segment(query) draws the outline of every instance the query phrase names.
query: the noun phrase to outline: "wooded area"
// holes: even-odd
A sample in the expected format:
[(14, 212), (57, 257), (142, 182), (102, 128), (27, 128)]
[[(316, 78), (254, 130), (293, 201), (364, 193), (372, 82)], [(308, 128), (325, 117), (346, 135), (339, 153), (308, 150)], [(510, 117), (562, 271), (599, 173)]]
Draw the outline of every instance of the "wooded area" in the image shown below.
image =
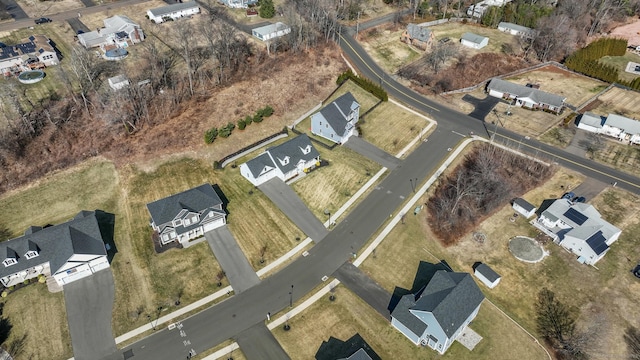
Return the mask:
[(482, 221), (495, 210), (509, 203), (510, 200), (537, 186), (549, 178), (553, 174), (554, 168), (536, 161), (486, 143), (475, 147), (449, 175), (442, 177), (426, 205), (428, 210), (427, 220), (433, 232), (445, 246), (453, 245), (466, 233), (472, 230), (474, 226)]

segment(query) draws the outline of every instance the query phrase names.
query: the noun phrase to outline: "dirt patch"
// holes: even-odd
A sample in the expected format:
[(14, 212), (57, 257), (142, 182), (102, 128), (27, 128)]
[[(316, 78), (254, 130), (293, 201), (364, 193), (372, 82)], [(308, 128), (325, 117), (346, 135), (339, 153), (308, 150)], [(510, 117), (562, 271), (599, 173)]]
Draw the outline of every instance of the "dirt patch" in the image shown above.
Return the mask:
[(632, 23), (620, 26), (612, 30), (609, 35), (610, 37), (623, 38), (628, 40), (629, 45), (640, 45), (640, 19)]
[(18, 0), (17, 2), (22, 9), (32, 18), (36, 18), (48, 15), (56, 14), (71, 10), (84, 8), (84, 5), (78, 0), (62, 0), (50, 1), (28, 0)]

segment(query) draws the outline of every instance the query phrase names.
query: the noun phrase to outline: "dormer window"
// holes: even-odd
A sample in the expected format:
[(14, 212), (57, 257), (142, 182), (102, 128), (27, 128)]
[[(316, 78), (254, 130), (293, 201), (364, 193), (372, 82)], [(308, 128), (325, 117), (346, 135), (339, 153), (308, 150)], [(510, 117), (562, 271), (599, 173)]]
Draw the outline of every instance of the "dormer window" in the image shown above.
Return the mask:
[(36, 257), (39, 256), (39, 253), (36, 251), (29, 250), (25, 255), (26, 260), (27, 259), (31, 259)]
[(12, 249), (7, 247), (6, 250), (6, 257), (4, 261), (3, 262), (4, 266), (7, 267), (13, 265), (17, 263), (17, 259), (18, 257), (16, 252)]
[(311, 151), (311, 146), (310, 144), (305, 147), (306, 148), (301, 148), (301, 150), (303, 153), (304, 154), (309, 154)]
[(14, 258), (7, 258), (3, 261), (3, 265), (6, 267), (13, 265), (17, 263), (17, 260)]
[(283, 165), (288, 165), (289, 163), (290, 158), (291, 157), (287, 156), (283, 159), (279, 159), (280, 163)]

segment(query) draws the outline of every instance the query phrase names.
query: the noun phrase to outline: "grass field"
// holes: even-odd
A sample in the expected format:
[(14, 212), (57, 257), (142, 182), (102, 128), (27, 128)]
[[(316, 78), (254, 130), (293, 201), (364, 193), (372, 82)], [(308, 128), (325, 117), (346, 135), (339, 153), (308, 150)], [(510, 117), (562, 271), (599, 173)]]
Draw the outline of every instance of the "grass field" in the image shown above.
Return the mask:
[(329, 166), (322, 167), (310, 173), (303, 179), (292, 184), (292, 188), (298, 194), (313, 213), (323, 222), (327, 220), (327, 215), (323, 215), (325, 209), (333, 213), (339, 209), (343, 204), (379, 170), (381, 166), (344, 147), (338, 146), (332, 150), (328, 150), (321, 147), (316, 147), (320, 153), (320, 159), (329, 161)]
[(378, 28), (364, 32), (360, 39), (362, 45), (365, 49), (383, 69), (392, 74), (397, 72), (401, 67), (418, 59), (424, 52), (410, 46), (400, 41), (401, 34), (405, 29), (388, 26), (379, 30)]
[(619, 142), (614, 139), (602, 136), (601, 139), (603, 145), (602, 148), (593, 153), (593, 159), (599, 162), (610, 165), (615, 168), (637, 176), (640, 175), (640, 150), (637, 146), (629, 145)]
[(590, 111), (600, 115), (607, 116), (610, 112), (632, 118), (640, 118), (640, 92), (613, 87), (605, 93), (598, 97), (595, 106), (590, 108)]
[(272, 332), (292, 359), (312, 359), (322, 343), (332, 337), (345, 341), (358, 332), (382, 359), (460, 359), (473, 357), (475, 359), (512, 359), (516, 358), (524, 360), (544, 359), (544, 352), (532, 342), (530, 338), (489, 304), (485, 303), (471, 326), (475, 330), (484, 338), (472, 353), (456, 341), (444, 356), (424, 347), (415, 346), (381, 316), (354, 294), (342, 286), (337, 286), (336, 291), (336, 300), (332, 302), (326, 297), (317, 302), (301, 314), (289, 320), (291, 328), (287, 333), (280, 326)]
[(631, 81), (639, 76), (625, 71), (628, 62), (640, 63), (640, 56), (631, 52), (627, 52), (622, 56), (606, 56), (599, 59), (598, 61), (603, 64), (611, 66), (619, 70), (619, 76), (620, 80)]
[(352, 81), (349, 80), (344, 83), (324, 102), (324, 106), (331, 103), (339, 97), (348, 92), (352, 92), (351, 93), (360, 105), (360, 115), (364, 114), (377, 104), (380, 100), (379, 99), (363, 89)]
[(501, 53), (503, 44), (509, 44), (515, 49), (519, 48), (517, 44), (517, 37), (504, 32), (500, 31), (495, 28), (490, 28), (473, 24), (464, 24), (460, 22), (451, 22), (431, 27), (430, 28), (434, 33), (436, 39), (440, 39), (448, 37), (451, 41), (459, 43), (461, 38), (464, 33), (469, 32), (482, 36), (489, 37), (488, 45), (479, 50), (462, 47), (472, 55), (483, 52)]
[[(521, 217), (514, 222), (508, 220), (514, 212), (508, 204), (473, 230), (486, 233), (487, 240), (482, 244), (473, 240), (470, 234), (466, 236), (455, 246), (444, 248), (435, 240), (426, 223), (425, 214), (407, 217), (406, 225), (398, 225), (387, 238), (376, 251), (377, 257), (366, 260), (362, 268), (386, 289), (392, 292), (395, 286), (410, 289), (419, 261), (437, 262), (443, 258), (457, 271), (470, 272), (474, 262), (479, 261), (487, 263), (503, 277), (499, 286), (492, 290), (480, 285), (486, 296), (533, 334), (536, 334), (534, 302), (540, 288), (549, 287), (563, 303), (582, 311), (577, 324), (579, 329), (591, 329), (594, 325), (590, 319), (598, 318), (605, 332), (622, 333), (629, 322), (623, 314), (629, 314), (640, 285), (629, 272), (637, 260), (628, 256), (640, 251), (640, 243), (634, 236), (640, 227), (636, 214), (640, 211), (636, 197), (618, 189), (608, 189), (592, 201), (601, 212), (604, 218), (623, 229), (622, 235), (609, 252), (597, 265), (598, 269), (579, 264), (573, 255), (554, 244), (544, 246), (551, 255), (538, 264), (528, 264), (520, 262), (510, 255), (507, 245), (509, 239), (516, 235), (535, 236), (537, 231)], [(525, 200), (538, 205), (543, 199), (559, 197), (566, 189), (574, 189), (584, 177), (561, 168), (545, 185), (524, 195)], [(593, 339), (593, 346), (589, 349), (623, 349), (622, 337), (599, 337)]]
[(29, 17), (34, 18), (55, 14), (71, 10), (84, 8), (84, 6), (80, 0), (62, 0), (54, 1), (22, 0), (18, 0), (16, 1)]
[(425, 119), (392, 103), (384, 102), (377, 107), (360, 122), (361, 135), (364, 139), (391, 154), (395, 155), (417, 137), (422, 130), (429, 124)]

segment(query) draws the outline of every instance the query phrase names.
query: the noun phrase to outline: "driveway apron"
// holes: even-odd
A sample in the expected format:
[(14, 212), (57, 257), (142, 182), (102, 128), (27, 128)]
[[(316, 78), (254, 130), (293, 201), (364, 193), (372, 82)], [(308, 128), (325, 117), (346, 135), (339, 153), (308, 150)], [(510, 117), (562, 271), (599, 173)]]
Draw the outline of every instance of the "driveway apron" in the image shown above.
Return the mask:
[(260, 360), (264, 359), (283, 360), (289, 360), (290, 358), (264, 323), (259, 323), (242, 332), (237, 336), (236, 340), (245, 357), (249, 360)]
[(258, 187), (293, 223), (316, 243), (320, 242), (329, 232), (324, 226), (307, 207), (293, 190), (286, 184), (279, 179), (275, 178), (264, 183)]
[(390, 170), (394, 169), (400, 162), (399, 159), (360, 138), (352, 135), (347, 142), (343, 144), (346, 147), (371, 160)]
[(388, 309), (392, 296), (376, 282), (358, 268), (348, 262), (339, 267), (333, 275), (336, 278), (350, 290), (357, 295), (385, 318), (390, 321), (390, 313)]
[(224, 271), (229, 282), (236, 294), (240, 293), (258, 284), (260, 280), (255, 271), (251, 266), (234, 237), (229, 230), (227, 226), (224, 226), (205, 233), (205, 237), (216, 258)]
[(104, 358), (117, 351), (111, 325), (115, 289), (113, 275), (110, 268), (98, 272), (90, 276), (63, 286), (67, 316), (75, 360), (92, 360)]

